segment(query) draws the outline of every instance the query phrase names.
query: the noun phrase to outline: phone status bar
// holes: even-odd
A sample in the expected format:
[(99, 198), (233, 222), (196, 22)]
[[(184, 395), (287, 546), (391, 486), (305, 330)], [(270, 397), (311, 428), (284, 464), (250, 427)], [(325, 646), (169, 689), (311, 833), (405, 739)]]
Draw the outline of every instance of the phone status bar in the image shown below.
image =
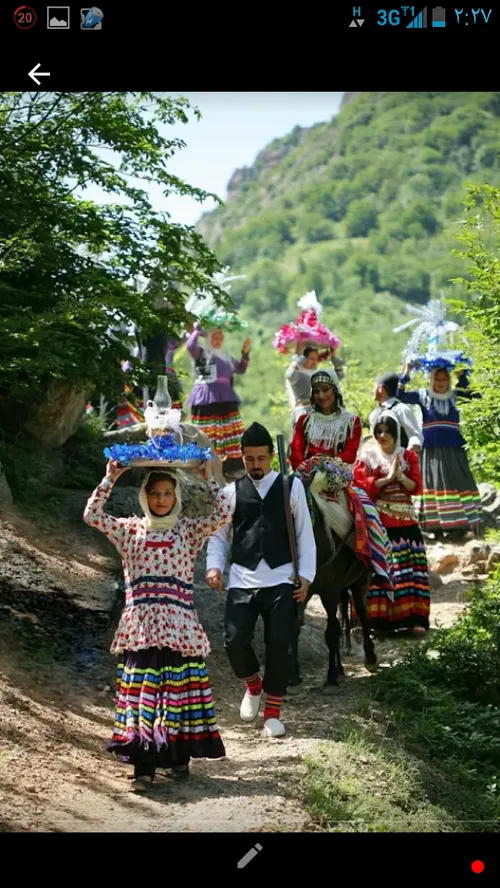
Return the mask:
[(473, 7), (449, 8), (441, 6), (435, 7), (406, 5), (375, 9), (371, 6), (352, 5), (347, 24), (348, 29), (389, 34), (404, 31), (423, 30), (449, 34), (465, 33), (467, 29), (483, 35), (492, 34), (495, 29), (495, 9), (487, 7), (481, 8)]

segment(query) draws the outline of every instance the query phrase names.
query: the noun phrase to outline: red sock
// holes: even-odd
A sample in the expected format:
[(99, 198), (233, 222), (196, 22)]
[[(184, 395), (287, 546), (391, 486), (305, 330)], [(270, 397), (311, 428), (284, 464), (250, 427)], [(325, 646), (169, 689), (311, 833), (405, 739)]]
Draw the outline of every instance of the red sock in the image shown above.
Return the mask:
[(267, 694), (266, 699), (264, 713), (264, 722), (271, 718), (279, 719), (280, 715), (280, 708), (282, 703), (283, 697), (277, 695)]
[(259, 673), (245, 679), (245, 683), (247, 688), (251, 695), (257, 696), (261, 694), (262, 690), (262, 679)]

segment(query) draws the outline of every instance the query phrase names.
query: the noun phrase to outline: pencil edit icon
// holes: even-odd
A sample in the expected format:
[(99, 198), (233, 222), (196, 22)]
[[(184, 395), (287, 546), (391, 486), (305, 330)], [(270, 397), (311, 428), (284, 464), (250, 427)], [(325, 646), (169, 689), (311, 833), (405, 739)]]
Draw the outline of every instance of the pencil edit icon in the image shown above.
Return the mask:
[(237, 867), (238, 869), (242, 869), (262, 850), (262, 846), (258, 843), (249, 850), (238, 862)]

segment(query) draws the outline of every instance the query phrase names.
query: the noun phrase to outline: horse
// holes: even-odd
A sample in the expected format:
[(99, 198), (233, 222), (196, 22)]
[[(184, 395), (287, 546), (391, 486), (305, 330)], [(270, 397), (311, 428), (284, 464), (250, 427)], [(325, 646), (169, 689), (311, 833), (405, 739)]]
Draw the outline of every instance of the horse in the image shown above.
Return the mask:
[[(349, 590), (352, 594), (356, 610), (362, 628), (366, 670), (375, 672), (377, 659), (373, 642), (370, 636), (366, 615), (365, 602), (372, 575), (372, 566), (366, 567), (357, 557), (352, 547), (354, 531), (350, 531), (346, 539), (341, 539), (333, 530), (327, 529), (322, 512), (313, 498), (312, 505), (314, 512), (314, 532), (317, 549), (317, 570), (315, 578), (309, 587), (306, 601), (297, 605), (297, 616), (290, 651), (290, 671), (287, 691), (302, 682), (298, 659), (298, 645), (300, 630), (304, 624), (304, 614), (308, 603), (314, 594), (318, 594), (327, 614), (327, 625), (324, 638), (329, 652), (329, 662), (326, 680), (323, 687), (323, 694), (336, 693), (341, 682), (346, 681), (340, 654), (341, 626), (336, 612), (341, 604), (346, 634), (347, 649), (350, 650), (350, 639), (348, 613)], [(312, 477), (303, 481), (305, 487), (309, 487)]]

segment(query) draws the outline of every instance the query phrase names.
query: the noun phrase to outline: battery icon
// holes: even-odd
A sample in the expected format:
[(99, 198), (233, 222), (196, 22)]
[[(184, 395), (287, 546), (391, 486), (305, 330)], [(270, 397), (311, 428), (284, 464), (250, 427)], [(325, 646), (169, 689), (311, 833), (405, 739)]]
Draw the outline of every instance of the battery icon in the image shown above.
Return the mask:
[(446, 9), (442, 7), (432, 8), (432, 26), (433, 28), (446, 26)]

